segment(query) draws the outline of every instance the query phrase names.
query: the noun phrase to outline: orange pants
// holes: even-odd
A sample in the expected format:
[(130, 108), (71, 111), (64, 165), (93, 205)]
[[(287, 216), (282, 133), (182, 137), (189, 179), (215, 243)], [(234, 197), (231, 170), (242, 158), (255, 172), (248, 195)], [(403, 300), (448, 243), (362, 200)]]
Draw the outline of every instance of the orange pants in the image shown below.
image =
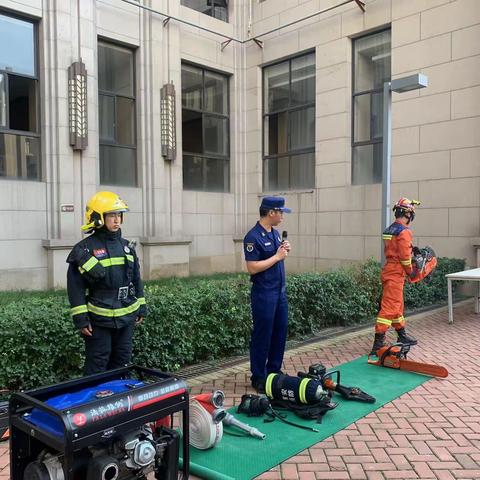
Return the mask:
[(404, 289), (405, 274), (403, 268), (400, 264), (391, 264), (387, 263), (382, 272), (382, 287), (383, 289), (381, 303), (381, 307), (376, 320), (375, 333), (385, 333), (391, 325), (397, 330), (405, 326), (405, 320), (403, 314), (404, 308), (403, 287)]

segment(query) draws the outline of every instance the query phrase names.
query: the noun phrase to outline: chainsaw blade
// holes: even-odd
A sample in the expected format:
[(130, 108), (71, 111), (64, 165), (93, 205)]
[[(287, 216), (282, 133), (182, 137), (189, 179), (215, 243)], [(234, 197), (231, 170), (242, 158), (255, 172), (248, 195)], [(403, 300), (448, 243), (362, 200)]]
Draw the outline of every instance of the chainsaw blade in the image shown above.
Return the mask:
[(404, 359), (399, 359), (399, 368), (402, 370), (414, 372), (436, 377), (446, 378), (448, 376), (448, 372), (446, 368), (442, 366), (431, 364), (422, 363)]

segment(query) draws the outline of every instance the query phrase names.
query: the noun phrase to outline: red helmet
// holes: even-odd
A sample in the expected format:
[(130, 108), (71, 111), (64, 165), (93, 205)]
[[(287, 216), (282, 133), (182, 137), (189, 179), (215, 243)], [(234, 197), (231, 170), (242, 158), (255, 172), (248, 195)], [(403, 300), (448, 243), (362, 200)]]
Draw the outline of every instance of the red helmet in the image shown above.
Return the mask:
[(401, 213), (402, 215), (409, 214), (409, 221), (413, 221), (415, 214), (415, 209), (417, 205), (420, 205), (420, 202), (416, 200), (411, 200), (405, 197), (401, 197), (396, 203), (393, 208), (394, 214)]

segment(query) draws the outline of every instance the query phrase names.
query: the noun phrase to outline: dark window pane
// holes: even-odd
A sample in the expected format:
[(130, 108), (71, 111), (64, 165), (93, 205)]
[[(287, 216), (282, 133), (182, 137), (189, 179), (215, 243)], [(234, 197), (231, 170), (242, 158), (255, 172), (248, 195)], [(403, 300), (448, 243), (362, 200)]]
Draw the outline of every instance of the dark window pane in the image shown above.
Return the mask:
[(354, 97), (354, 142), (370, 141), (371, 137), (371, 112), (370, 108), (371, 104), (371, 94), (365, 94)]
[(39, 138), (22, 136), (23, 135), (3, 134), (0, 133), (0, 176), (24, 178), (38, 180), (40, 179), (40, 142)]
[(228, 15), (227, 0), (181, 0), (181, 4), (188, 7), (205, 14), (216, 18), (224, 21), (228, 21)]
[(194, 156), (187, 155), (183, 155), (183, 184), (185, 189), (194, 190), (203, 190), (203, 177), (204, 179), (203, 170), (203, 158)]
[[(224, 6), (218, 6), (218, 5), (214, 7), (213, 12), (213, 17), (223, 21), (228, 22), (228, 8)], [(217, 2), (220, 3), (226, 3), (224, 2)]]
[(289, 189), (290, 177), (290, 158), (287, 156), (283, 157), (264, 159), (263, 166), (263, 175), (264, 191), (276, 191)]
[(264, 94), (265, 108), (265, 113), (279, 110), (287, 108), (289, 105), (289, 62), (287, 61), (265, 68), (264, 73), (264, 86), (265, 90)]
[(315, 146), (315, 110), (313, 106), (309, 108), (289, 112), (290, 151), (295, 150), (309, 148)]
[(7, 117), (7, 108), (6, 83), (7, 79), (5, 74), (0, 74), (0, 127), (6, 127)]
[(100, 93), (99, 98), (99, 122), (100, 140), (102, 141), (115, 142), (115, 97), (102, 95)]
[(201, 113), (184, 109), (182, 111), (182, 127), (183, 151), (190, 153), (203, 153), (203, 118)]
[(371, 121), (372, 125), (372, 139), (383, 139), (383, 93), (372, 94), (372, 113), (371, 111), (372, 119)]
[(214, 191), (225, 192), (229, 191), (229, 165), (228, 161), (221, 159), (205, 158), (205, 180), (204, 189), (207, 191)]
[(130, 96), (134, 96), (134, 86), (133, 51), (117, 46), (98, 43), (98, 87), (100, 91), (105, 91), (121, 95)]
[(33, 132), (37, 130), (36, 113), (36, 97), (35, 93), (36, 87), (36, 80), (20, 77), (13, 75), (9, 75), (8, 81), (9, 91), (9, 128), (14, 130), (31, 131)]
[(310, 153), (292, 156), (290, 158), (290, 188), (294, 189), (309, 188), (313, 188), (315, 185), (315, 153)]
[(204, 117), (204, 126), (205, 130), (204, 139), (205, 139), (204, 152), (214, 154), (226, 156), (228, 153), (227, 133), (228, 121), (224, 118), (216, 117), (205, 114)]
[(354, 56), (355, 70), (354, 93), (383, 87), (384, 82), (390, 81), (391, 75), (391, 32), (388, 30), (354, 40)]
[(265, 155), (272, 155), (286, 153), (288, 146), (287, 128), (288, 114), (285, 112), (278, 114), (272, 114), (265, 117), (264, 122), (265, 133), (264, 137), (265, 141)]
[(125, 145), (135, 145), (135, 103), (133, 99), (122, 97), (116, 97), (116, 140), (118, 144)]
[(182, 107), (199, 110), (203, 108), (203, 79), (202, 70), (198, 68), (187, 65), (182, 65)]
[(20, 74), (35, 76), (35, 57), (34, 26), (32, 23), (6, 16), (0, 14), (0, 69)]
[(117, 147), (104, 145), (100, 145), (100, 183), (106, 185), (115, 185), (136, 186), (136, 149)]
[(381, 143), (368, 145), (353, 147), (352, 170), (352, 184), (363, 184), (380, 183), (382, 179), (382, 152), (383, 144)]
[(228, 114), (227, 105), (228, 96), (227, 93), (227, 76), (222, 75), (207, 71), (205, 71), (205, 106), (204, 110), (217, 113), (224, 114)]
[(291, 106), (292, 106), (315, 102), (315, 57), (314, 53), (293, 59), (292, 58), (291, 65), (292, 72), (291, 73), (292, 78), (291, 93)]

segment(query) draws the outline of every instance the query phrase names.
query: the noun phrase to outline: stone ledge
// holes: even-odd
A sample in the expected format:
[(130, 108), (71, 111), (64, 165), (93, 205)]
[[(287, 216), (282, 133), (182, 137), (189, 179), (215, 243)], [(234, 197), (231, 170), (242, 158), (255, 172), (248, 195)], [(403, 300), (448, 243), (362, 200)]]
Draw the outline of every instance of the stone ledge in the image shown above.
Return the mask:
[(193, 237), (179, 236), (172, 236), (170, 237), (140, 237), (139, 242), (143, 245), (147, 246), (168, 245), (187, 245), (193, 242)]
[(74, 245), (80, 241), (80, 239), (68, 238), (64, 239), (42, 239), (42, 247), (48, 250), (64, 250), (73, 248)]

